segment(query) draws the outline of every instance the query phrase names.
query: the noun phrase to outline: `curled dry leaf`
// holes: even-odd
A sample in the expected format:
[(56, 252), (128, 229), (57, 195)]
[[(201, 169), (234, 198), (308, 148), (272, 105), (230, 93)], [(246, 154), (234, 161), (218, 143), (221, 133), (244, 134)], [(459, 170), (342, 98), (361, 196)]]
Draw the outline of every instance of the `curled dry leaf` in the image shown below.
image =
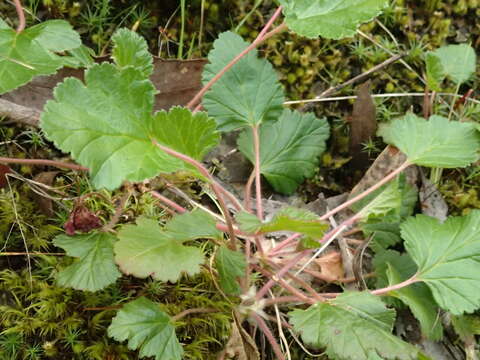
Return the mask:
[(86, 233), (94, 229), (101, 228), (102, 224), (100, 219), (84, 205), (82, 201), (78, 201), (75, 205), (69, 217), (68, 221), (64, 224), (64, 228), (67, 235), (71, 236), (75, 234), (76, 231)]
[(5, 187), (8, 183), (6, 175), (7, 174), (12, 172), (11, 168), (6, 165), (0, 164), (0, 189)]
[[(52, 199), (41, 195), (36, 192), (32, 191), (32, 195), (33, 199), (38, 206), (41, 212), (46, 215), (50, 217), (54, 215), (53, 207), (53, 203)], [(56, 176), (60, 172), (56, 171), (48, 171), (46, 172), (42, 172), (36, 175), (33, 180), (44, 185), (51, 186)]]

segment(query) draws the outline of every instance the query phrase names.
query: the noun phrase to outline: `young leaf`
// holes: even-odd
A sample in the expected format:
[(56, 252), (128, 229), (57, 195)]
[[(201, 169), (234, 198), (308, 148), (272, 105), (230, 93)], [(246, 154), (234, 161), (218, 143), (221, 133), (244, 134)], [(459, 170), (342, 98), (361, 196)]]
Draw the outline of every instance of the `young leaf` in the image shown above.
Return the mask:
[[(329, 126), (326, 119), (318, 119), (312, 113), (303, 114), (285, 109), (279, 120), (273, 123), (266, 123), (260, 127), (260, 152), (261, 172), (276, 191), (286, 194), (292, 194), (301, 182), (313, 175), (318, 164), (318, 158), (324, 152), (329, 134)], [(254, 164), (253, 138), (250, 130), (246, 130), (240, 136), (238, 140), (239, 150)]]
[(473, 311), (480, 307), (480, 273), (478, 269), (480, 265), (480, 210), (474, 210), (469, 215), (462, 217), (451, 217), (442, 224), (436, 219), (423, 215), (418, 215), (409, 219), (401, 225), (402, 236), (405, 241), (405, 246), (408, 252), (418, 266), (416, 278), (421, 281), (425, 282), (432, 292), (436, 301), (442, 308), (451, 312), (456, 315)]
[(442, 47), (434, 51), (433, 54), (439, 59), (445, 75), (448, 77), (458, 85), (464, 83), (470, 79), (475, 72), (476, 66), (476, 57), (475, 50), (470, 45), (464, 44), (459, 44), (457, 45), (450, 45)]
[[(179, 151), (190, 151), (189, 155), (196, 157), (201, 155), (217, 142), (218, 138), (214, 128), (214, 122), (203, 113), (192, 114), (186, 109), (173, 108), (168, 114), (164, 112), (157, 113), (155, 117), (151, 115), (155, 90), (151, 82), (143, 79), (143, 75), (131, 66), (121, 71), (111, 64), (105, 63), (88, 68), (85, 76), (86, 86), (78, 79), (68, 78), (54, 89), (55, 100), (47, 102), (41, 118), (41, 126), (46, 135), (60, 149), (66, 152), (71, 152), (73, 158), (90, 169), (93, 184), (97, 188), (115, 189), (125, 180), (136, 182), (145, 180), (162, 172), (167, 173), (189, 168), (182, 161), (168, 155), (152, 143), (152, 137), (160, 143), (166, 143)], [(191, 124), (190, 132), (184, 131), (180, 134), (174, 132)]]
[(240, 293), (240, 289), (237, 278), (245, 275), (246, 264), (245, 259), (242, 253), (231, 250), (224, 246), (220, 246), (216, 254), (215, 261), (216, 267), (219, 274), (219, 282), (223, 290), (228, 294), (237, 295)]
[(117, 66), (121, 68), (132, 66), (139, 70), (146, 79), (153, 73), (153, 60), (152, 56), (148, 50), (148, 46), (144, 38), (133, 31), (123, 28), (116, 31), (112, 38), (114, 45), (112, 52), (112, 56)]
[(68, 22), (61, 20), (50, 20), (26, 29), (19, 33), (3, 24), (0, 30), (0, 94), (10, 91), (28, 82), (34, 77), (40, 75), (47, 75), (55, 73), (63, 64), (62, 58), (54, 53), (73, 49), (81, 46), (81, 41), (78, 33), (74, 31)]
[(236, 218), (242, 230), (249, 233), (253, 233), (257, 232), (266, 233), (280, 231), (284, 231), (299, 232), (313, 238), (318, 239), (322, 237), (330, 225), (320, 221), (317, 215), (305, 209), (301, 209), (292, 207), (285, 207), (280, 209), (270, 221), (261, 223), (257, 218), (253, 219), (254, 215), (243, 212), (239, 213)]
[[(388, 295), (399, 299), (410, 307), (411, 311), (418, 320), (421, 326), (422, 334), (431, 340), (436, 341), (440, 340), (443, 335), (443, 330), (440, 317), (440, 311), (434, 300), (428, 287), (422, 283), (416, 283), (398, 290), (388, 292)], [(386, 274), (389, 281), (389, 285), (393, 285), (402, 282), (408, 278), (401, 275), (397, 269), (389, 263)]]
[(386, 185), (386, 187), (375, 197), (359, 211), (357, 215), (361, 217), (362, 220), (366, 221), (370, 217), (374, 217), (384, 215), (388, 213), (393, 210), (400, 208), (402, 203), (401, 194), (399, 187), (399, 183), (398, 178)]
[(215, 220), (207, 213), (200, 209), (195, 209), (195, 210), (173, 217), (166, 225), (164, 230), (168, 233), (170, 237), (174, 238), (178, 241), (187, 241), (202, 238), (223, 239), (223, 233), (217, 229)]
[(408, 161), (415, 164), (423, 166), (448, 168), (463, 167), (467, 166), (478, 158), (478, 152), (480, 148), (480, 137), (474, 125), (471, 123), (452, 121), (439, 116), (431, 116), (428, 121), (413, 114), (409, 113), (402, 118), (397, 119), (386, 125), (380, 128), (379, 135), (383, 137), (385, 142), (394, 145), (407, 155)]
[(430, 89), (434, 91), (441, 91), (440, 84), (444, 79), (446, 75), (441, 61), (439, 57), (432, 52), (428, 52), (425, 57), (426, 69), (426, 76), (427, 84)]
[(111, 324), (108, 329), (108, 335), (118, 341), (123, 341), (128, 340), (128, 348), (132, 350), (140, 349), (139, 358), (155, 356), (155, 360), (182, 360), (183, 350), (176, 336), (174, 327), (170, 321), (170, 317), (164, 312), (159, 309), (158, 305), (149, 300), (144, 297), (140, 297), (124, 306), (113, 319)]
[(69, 56), (65, 56), (62, 58), (64, 62), (65, 66), (76, 68), (87, 68), (95, 64), (93, 57), (95, 56), (95, 52), (90, 48), (86, 46), (82, 45), (79, 47), (68, 51)]
[(67, 253), (67, 255), (78, 258), (73, 264), (60, 271), (58, 275), (58, 285), (70, 287), (79, 290), (95, 291), (100, 290), (113, 283), (121, 276), (114, 261), (113, 246), (116, 240), (115, 236), (105, 233), (92, 233), (85, 235), (78, 235), (74, 236), (58, 235), (53, 242), (55, 246), (63, 248)]
[[(124, 225), (118, 234), (119, 241), (114, 245), (115, 259), (121, 270), (126, 274), (130, 274), (136, 277), (143, 278), (150, 276), (157, 280), (174, 282), (178, 280), (182, 272), (193, 275), (199, 272), (201, 263), (203, 263), (203, 255), (201, 250), (196, 247), (182, 245), (187, 240), (184, 237), (176, 238), (176, 234), (162, 230), (156, 221), (144, 218), (137, 218), (137, 225)], [(190, 234), (191, 239), (194, 234)]]
[(386, 6), (387, 0), (280, 0), (280, 3), (284, 8), (283, 12), (286, 18), (287, 26), (292, 30), (300, 35), (311, 38), (315, 38), (319, 36), (334, 39), (340, 39), (346, 37), (352, 37), (355, 33), (357, 28), (361, 23), (370, 21), (375, 17), (380, 14), (382, 8)]
[(289, 313), (291, 322), (295, 330), (301, 333), (303, 341), (310, 345), (319, 348), (325, 347), (327, 356), (331, 358), (365, 360), (371, 359), (374, 353), (384, 359), (416, 359), (417, 351), (414, 347), (404, 342), (391, 334), (395, 317), (395, 311), (386, 307), (379, 298), (366, 292), (346, 292), (330, 302), (320, 303), (313, 305), (306, 310), (295, 310)]
[[(282, 87), (278, 81), (278, 77), (272, 66), (267, 60), (258, 58), (257, 50), (253, 50), (245, 56), (220, 78), (204, 96), (203, 105), (208, 112), (217, 122), (219, 131), (229, 131), (248, 126), (253, 126), (269, 120), (276, 120), (281, 114), (284, 99)], [(208, 57), (210, 63), (205, 66), (202, 78), (204, 83), (208, 82), (234, 58), (249, 45), (237, 34), (230, 32), (226, 32), (219, 35), (218, 39), (214, 43), (214, 47)]]

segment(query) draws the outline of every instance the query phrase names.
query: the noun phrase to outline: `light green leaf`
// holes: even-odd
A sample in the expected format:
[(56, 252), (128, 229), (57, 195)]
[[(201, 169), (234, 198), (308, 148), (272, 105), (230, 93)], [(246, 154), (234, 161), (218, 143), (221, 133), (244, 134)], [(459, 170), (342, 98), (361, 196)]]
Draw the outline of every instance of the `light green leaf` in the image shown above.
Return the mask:
[(220, 285), (226, 294), (238, 295), (240, 292), (240, 287), (237, 278), (246, 276), (245, 275), (246, 264), (244, 255), (239, 252), (231, 250), (224, 246), (220, 246), (216, 254), (215, 259), (216, 268), (218, 272)]
[(69, 56), (66, 56), (62, 58), (64, 61), (64, 65), (75, 68), (87, 68), (95, 64), (94, 58), (95, 54), (93, 50), (86, 46), (82, 45), (79, 47), (68, 51)]
[(399, 182), (397, 177), (395, 180), (391, 182), (374, 198), (359, 211), (357, 215), (364, 221), (368, 220), (369, 217), (381, 216), (386, 214), (393, 210), (401, 208), (401, 193), (399, 187)]
[(469, 80), (475, 72), (476, 66), (476, 57), (475, 50), (470, 45), (464, 44), (460, 44), (456, 45), (450, 45), (442, 47), (434, 51), (433, 54), (439, 58), (444, 72), (446, 76), (459, 85)]
[(204, 112), (197, 112), (193, 115), (188, 109), (180, 107), (173, 107), (168, 112), (164, 111), (160, 111), (155, 114), (152, 124), (151, 133), (158, 142), (179, 152), (189, 156), (197, 160), (201, 160), (211, 149), (219, 143), (220, 136), (216, 129), (215, 121)]
[(216, 223), (214, 218), (199, 208), (194, 210), (174, 217), (165, 225), (165, 231), (168, 232), (170, 237), (174, 238), (178, 241), (188, 241), (201, 238), (223, 239), (223, 233), (216, 228)]
[(130, 274), (136, 277), (143, 278), (150, 276), (157, 280), (174, 282), (178, 280), (182, 272), (193, 275), (200, 271), (200, 266), (204, 260), (202, 251), (196, 247), (183, 245), (185, 238), (175, 238), (176, 234), (162, 230), (156, 221), (144, 218), (137, 218), (137, 225), (124, 225), (118, 234), (119, 241), (114, 245), (115, 259), (121, 270), (126, 274)]
[(438, 116), (431, 116), (428, 121), (413, 114), (409, 113), (402, 118), (397, 119), (388, 124), (381, 127), (378, 134), (383, 137), (384, 141), (397, 147), (406, 154), (409, 162), (423, 166), (448, 168), (465, 167), (478, 159), (478, 152), (480, 148), (480, 137), (474, 125), (471, 123), (451, 121), (445, 118)]
[(442, 224), (436, 219), (423, 215), (418, 215), (409, 219), (401, 225), (402, 236), (405, 241), (405, 246), (408, 252), (418, 266), (417, 279), (426, 283), (440, 307), (457, 315), (467, 312), (472, 312), (480, 307), (480, 274), (478, 270), (480, 265), (480, 210), (473, 210), (469, 215), (462, 217), (450, 217)]
[(427, 84), (430, 89), (434, 91), (441, 91), (440, 84), (444, 79), (446, 75), (441, 61), (439, 57), (432, 52), (428, 52), (425, 57), (426, 69), (426, 76)]
[(471, 337), (473, 341), (475, 335), (480, 335), (480, 315), (461, 315), (459, 316), (452, 316), (451, 318), (452, 324), (456, 332), (463, 341), (469, 340), (467, 339)]
[(124, 306), (113, 319), (111, 324), (108, 329), (108, 335), (118, 341), (123, 341), (128, 340), (128, 348), (132, 350), (140, 349), (139, 358), (155, 356), (155, 360), (182, 360), (183, 350), (176, 336), (174, 327), (171, 323), (170, 318), (165, 312), (161, 311), (158, 305), (149, 300), (144, 297), (140, 297)]
[[(283, 90), (279, 82), (278, 77), (272, 66), (267, 60), (258, 58), (257, 50), (253, 50), (246, 55), (219, 79), (205, 95), (203, 99), (203, 105), (208, 112), (217, 122), (219, 131), (229, 131), (247, 126), (253, 126), (269, 120), (276, 120), (281, 114), (284, 99)], [(204, 84), (210, 80), (244, 49), (249, 45), (237, 34), (230, 32), (226, 32), (219, 35), (218, 39), (214, 43), (214, 47), (208, 57), (210, 63), (205, 66), (202, 77)]]
[[(431, 340), (435, 341), (440, 340), (443, 336), (443, 332), (442, 323), (440, 317), (440, 310), (436, 304), (428, 287), (422, 283), (416, 283), (409, 286), (388, 293), (389, 296), (396, 297), (409, 306), (413, 314), (418, 320), (421, 326), (422, 334)], [(386, 274), (389, 280), (389, 285), (397, 284), (407, 279), (408, 277), (402, 276), (398, 270), (388, 262), (388, 266)]]
[(67, 255), (78, 258), (75, 262), (58, 273), (58, 285), (70, 287), (79, 290), (95, 291), (100, 290), (113, 283), (121, 276), (114, 261), (113, 246), (116, 240), (115, 236), (105, 233), (91, 233), (93, 234), (69, 236), (63, 234), (56, 237), (53, 242), (55, 246), (59, 247), (65, 250)]
[(329, 225), (324, 222), (319, 220), (319, 216), (305, 209), (290, 207), (284, 207), (278, 211), (270, 221), (262, 222), (253, 215), (243, 212), (239, 213), (236, 218), (242, 231), (249, 233), (254, 233), (258, 232), (263, 233), (267, 233), (279, 231), (284, 231), (299, 232), (313, 238), (318, 239), (322, 237), (329, 226)]
[[(319, 162), (319, 156), (325, 151), (326, 141), (329, 136), (329, 126), (326, 119), (318, 119), (312, 113), (303, 114), (285, 109), (279, 120), (273, 123), (263, 124), (260, 128), (260, 152), (261, 172), (276, 191), (286, 194), (290, 194), (307, 178), (312, 177)], [(239, 149), (253, 164), (255, 160), (251, 130), (248, 129), (241, 134), (238, 140)]]
[(382, 8), (387, 5), (387, 0), (278, 0), (284, 8), (283, 12), (286, 18), (287, 26), (297, 34), (311, 38), (315, 38), (319, 36), (334, 39), (338, 39), (354, 36), (357, 28), (361, 23), (370, 21), (375, 17), (380, 14)]
[(9, 25), (2, 19), (0, 17), (0, 30), (6, 29), (10, 29)]
[(116, 31), (112, 38), (114, 45), (112, 52), (112, 56), (117, 66), (121, 68), (124, 68), (128, 66), (132, 66), (140, 71), (145, 78), (148, 78), (153, 72), (153, 58), (148, 49), (148, 46), (144, 38), (129, 29), (123, 28)]
[[(178, 151), (191, 151), (187, 154), (197, 158), (215, 144), (218, 137), (214, 129), (214, 122), (203, 113), (192, 114), (186, 109), (173, 108), (168, 114), (164, 112), (157, 113), (154, 118), (151, 114), (154, 99), (155, 89), (151, 82), (143, 79), (143, 75), (136, 69), (129, 67), (124, 70), (119, 70), (112, 64), (104, 63), (99, 65), (94, 65), (86, 71), (85, 79), (86, 85), (76, 78), (68, 78), (54, 89), (54, 101), (48, 101), (41, 118), (41, 126), (46, 135), (62, 151), (69, 152), (77, 162), (89, 168), (93, 185), (98, 188), (116, 189), (126, 180), (134, 182), (142, 181), (162, 173), (167, 173), (189, 169), (184, 162), (168, 155), (153, 144), (152, 138), (161, 143), (165, 142)], [(188, 131), (177, 134), (175, 131), (184, 127), (186, 123), (192, 125)]]
[(414, 347), (406, 343), (391, 334), (395, 317), (395, 311), (386, 307), (379, 298), (367, 292), (346, 292), (330, 302), (318, 303), (305, 310), (295, 310), (289, 313), (291, 322), (295, 330), (300, 333), (304, 342), (318, 348), (326, 348), (326, 354), (329, 358), (354, 360), (371, 359), (374, 353), (385, 359), (416, 359), (417, 351)]
[(35, 76), (52, 74), (63, 65), (62, 57), (56, 55), (55, 52), (70, 50), (81, 45), (80, 37), (71, 27), (68, 22), (61, 20), (50, 20), (24, 30), (20, 33), (4, 25), (0, 29), (0, 94), (10, 91), (28, 82)]

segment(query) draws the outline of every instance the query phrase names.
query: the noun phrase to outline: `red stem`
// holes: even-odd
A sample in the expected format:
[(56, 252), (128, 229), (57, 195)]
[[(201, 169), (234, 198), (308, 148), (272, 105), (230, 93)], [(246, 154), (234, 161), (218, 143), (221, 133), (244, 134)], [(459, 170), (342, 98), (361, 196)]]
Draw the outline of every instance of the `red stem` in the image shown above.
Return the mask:
[(152, 139), (153, 143), (162, 150), (168, 154), (192, 165), (199, 170), (200, 173), (210, 180), (210, 184), (216, 196), (220, 206), (224, 214), (228, 229), (228, 232), (230, 236), (230, 247), (232, 250), (236, 250), (236, 239), (235, 232), (233, 226), (233, 220), (227, 207), (222, 196), (227, 190), (223, 189), (221, 185), (217, 183), (213, 177), (205, 167), (198, 161), (184, 154), (178, 152), (170, 148), (160, 144), (156, 140)]
[(245, 210), (249, 212), (251, 211), (251, 191), (252, 185), (255, 179), (255, 169), (254, 169), (251, 174), (245, 186), (244, 203)]
[(257, 314), (252, 312), (251, 316), (255, 319), (259, 327), (265, 335), (270, 344), (271, 345), (274, 352), (277, 360), (285, 360), (285, 358), (280, 348), (268, 326), (262, 318)]
[(25, 22), (25, 17), (22, 5), (20, 0), (14, 0), (14, 2), (15, 6), (19, 21), (19, 23), (16, 31), (18, 33), (22, 32), (25, 28), (26, 20)]
[(371, 294), (376, 295), (381, 295), (386, 294), (391, 291), (397, 290), (410, 285), (414, 283), (419, 281), (416, 277), (416, 273), (415, 275), (408, 279), (400, 283), (386, 287), (384, 288), (371, 291)]
[(363, 192), (330, 211), (320, 217), (320, 220), (326, 220), (338, 212), (348, 207), (370, 194), (374, 191), (379, 188), (393, 179), (405, 169), (411, 165), (407, 159), (403, 164), (377, 183)]
[(152, 196), (158, 199), (165, 204), (169, 206), (178, 212), (182, 214), (188, 211), (186, 209), (173, 201), (162, 195), (156, 191), (151, 191)]
[(187, 105), (186, 108), (193, 109), (197, 103), (201, 100), (204, 95), (213, 85), (216, 82), (243, 57), (249, 52), (258, 46), (262, 42), (266, 40), (286, 28), (286, 25), (283, 23), (273, 30), (267, 33), (268, 30), (281, 13), (283, 7), (281, 6), (277, 8), (277, 9), (271, 19), (267, 23), (254, 41), (245, 49), (240, 53), (207, 83), (195, 96)]
[(255, 163), (254, 167), (255, 175), (256, 201), (257, 209), (257, 217), (263, 222), (263, 215), (262, 198), (261, 187), (260, 164), (260, 141), (259, 137), (258, 124), (252, 128), (252, 130), (254, 143)]
[(88, 171), (89, 169), (85, 167), (75, 164), (70, 163), (66, 163), (59, 161), (50, 160), (42, 159), (22, 159), (12, 158), (0, 157), (0, 163), (11, 164), (16, 164), (39, 165), (43, 165), (56, 167), (61, 168), (65, 168), (80, 171)]
[(295, 233), (286, 239), (282, 241), (274, 247), (268, 251), (267, 255), (270, 256), (276, 255), (280, 250), (290, 245), (292, 245), (295, 240), (299, 238), (302, 234), (300, 233)]

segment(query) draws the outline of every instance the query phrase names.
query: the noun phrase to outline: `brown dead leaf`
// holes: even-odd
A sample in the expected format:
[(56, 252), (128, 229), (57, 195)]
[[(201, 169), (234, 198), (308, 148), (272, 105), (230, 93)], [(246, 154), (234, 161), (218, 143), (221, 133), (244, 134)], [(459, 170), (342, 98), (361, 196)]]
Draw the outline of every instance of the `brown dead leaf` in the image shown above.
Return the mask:
[(357, 94), (357, 98), (353, 106), (353, 112), (350, 121), (350, 134), (349, 151), (352, 156), (356, 157), (362, 151), (362, 144), (369, 140), (369, 139), (375, 135), (377, 129), (376, 112), (376, 108), (370, 93), (370, 88), (371, 82), (367, 81), (358, 87)]
[[(378, 182), (406, 161), (406, 156), (393, 146), (387, 146), (377, 158), (356, 186), (352, 190), (350, 193), (350, 197), (351, 197), (364, 191)], [(415, 166), (409, 166), (404, 172), (406, 176), (406, 180), (408, 184), (415, 186), (418, 179), (418, 168)]]
[[(154, 70), (151, 79), (158, 91), (155, 97), (155, 101), (154, 110), (158, 110), (163, 109), (167, 110), (171, 107), (176, 105), (185, 106), (202, 87), (201, 80), (201, 73), (207, 60), (203, 59), (193, 60), (163, 60), (154, 56)], [(14, 113), (8, 114), (12, 120), (24, 123), (30, 125), (37, 125), (38, 121), (38, 116), (34, 119), (25, 119), (25, 114), (28, 114), (28, 110), (42, 111), (46, 101), (52, 99), (53, 95), (53, 88), (66, 77), (75, 77), (83, 81), (83, 69), (62, 68), (56, 74), (48, 76), (42, 76), (35, 78), (29, 83), (11, 92), (1, 95), (0, 98), (14, 104), (22, 106), (22, 114), (18, 114), (18, 116)], [(10, 104), (0, 102), (0, 113), (20, 111), (11, 106), (6, 110), (1, 108)], [(97, 58), (98, 62), (105, 61), (107, 57)]]
[(12, 172), (11, 168), (6, 165), (0, 164), (0, 189), (8, 185), (6, 184), (8, 183), (6, 175)]
[(88, 232), (94, 229), (100, 228), (102, 225), (100, 218), (99, 218), (83, 204), (83, 201), (78, 201), (75, 205), (70, 214), (68, 221), (64, 224), (64, 228), (67, 235), (72, 236), (78, 231), (84, 233)]
[(320, 267), (322, 276), (330, 282), (333, 282), (339, 279), (344, 278), (344, 270), (342, 262), (342, 257), (339, 251), (332, 251), (315, 260), (316, 264)]
[[(32, 191), (32, 196), (34, 201), (38, 206), (41, 212), (47, 216), (50, 217), (54, 216), (53, 203), (52, 199), (48, 198), (37, 193)], [(59, 171), (50, 171), (46, 172), (42, 172), (36, 175), (33, 179), (36, 182), (41, 183), (48, 186), (52, 185), (55, 178)]]
[(423, 214), (439, 219), (442, 223), (447, 219), (448, 213), (448, 206), (442, 195), (435, 185), (428, 179), (422, 171), (421, 172), (422, 185), (419, 191), (419, 195), (421, 207), (422, 214)]

